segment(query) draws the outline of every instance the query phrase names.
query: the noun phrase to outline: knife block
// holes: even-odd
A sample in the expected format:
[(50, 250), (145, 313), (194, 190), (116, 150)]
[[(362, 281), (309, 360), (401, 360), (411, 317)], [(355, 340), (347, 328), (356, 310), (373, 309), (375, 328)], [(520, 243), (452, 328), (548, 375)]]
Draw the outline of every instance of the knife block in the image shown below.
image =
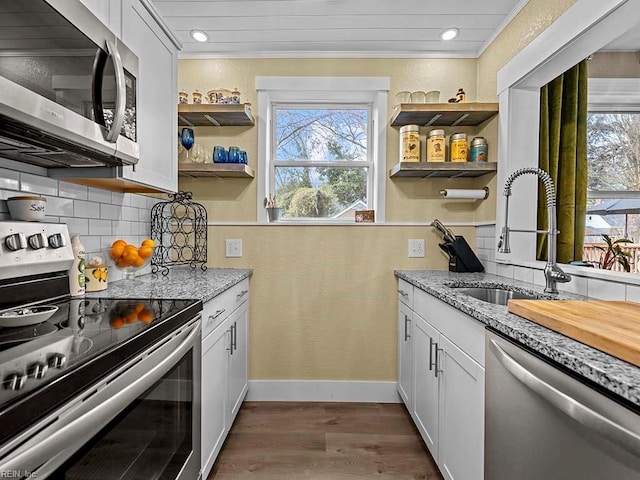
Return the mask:
[(484, 272), (484, 267), (467, 242), (462, 236), (456, 236), (456, 240), (453, 242), (446, 242), (439, 244), (440, 248), (449, 256), (449, 271), (456, 272)]

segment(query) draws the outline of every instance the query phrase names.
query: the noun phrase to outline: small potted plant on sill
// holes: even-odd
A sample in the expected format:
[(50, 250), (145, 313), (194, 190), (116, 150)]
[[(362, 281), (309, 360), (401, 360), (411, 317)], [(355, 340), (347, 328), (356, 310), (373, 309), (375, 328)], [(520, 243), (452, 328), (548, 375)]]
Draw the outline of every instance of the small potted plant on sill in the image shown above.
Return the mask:
[(595, 247), (604, 252), (604, 253), (600, 262), (600, 268), (611, 270), (615, 263), (619, 263), (627, 273), (631, 271), (631, 254), (623, 249), (620, 244), (633, 243), (632, 240), (625, 238), (621, 238), (614, 240), (609, 236), (605, 234), (602, 234), (603, 239), (607, 245), (606, 248), (597, 246)]
[(280, 219), (282, 212), (282, 208), (277, 207), (277, 201), (275, 195), (270, 195), (264, 199), (264, 207), (266, 208), (268, 221), (271, 222), (276, 222)]

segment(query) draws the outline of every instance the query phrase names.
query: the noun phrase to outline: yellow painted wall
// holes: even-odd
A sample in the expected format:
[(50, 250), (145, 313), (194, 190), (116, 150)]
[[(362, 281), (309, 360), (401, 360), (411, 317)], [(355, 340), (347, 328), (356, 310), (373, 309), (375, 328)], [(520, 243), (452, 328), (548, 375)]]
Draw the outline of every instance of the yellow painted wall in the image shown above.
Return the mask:
[(529, 0), (518, 14), (486, 49), (478, 60), (478, 101), (497, 101), (497, 87), (496, 74), (504, 65), (550, 25), (563, 13), (574, 4), (577, 0)]
[[(242, 179), (180, 179), (180, 188), (194, 192), (194, 198), (206, 206), (210, 221), (238, 223), (209, 228), (209, 265), (228, 267), (250, 267), (255, 270), (251, 282), (250, 338), (250, 379), (271, 379), (392, 381), (396, 379), (397, 305), (394, 269), (447, 269), (447, 259), (437, 246), (441, 238), (428, 226), (369, 225), (325, 226), (243, 225), (256, 220), (257, 181)], [(237, 88), (242, 92), (242, 101), (252, 103), (256, 112), (255, 76), (259, 75), (300, 76), (389, 76), (391, 83), (388, 110), (391, 115), (396, 93), (403, 90), (441, 90), (441, 101), (454, 95), (459, 87), (464, 87), (469, 101), (495, 101), (495, 76), (497, 71), (516, 51), (510, 43), (518, 32), (508, 28), (485, 53), (481, 59), (245, 59), (181, 60), (179, 66), (179, 87), (191, 92), (196, 88), (203, 92), (216, 87)], [(471, 179), (450, 179), (434, 180), (408, 179), (386, 180), (387, 222), (427, 222), (437, 217), (446, 222), (492, 221), (495, 217), (496, 180), (492, 175)], [(210, 149), (215, 145), (237, 145), (248, 152), (250, 166), (257, 170), (257, 127), (196, 128), (196, 140)], [(492, 193), (487, 201), (445, 201), (438, 193), (441, 188), (480, 188), (488, 185)], [(447, 129), (447, 135), (458, 130), (488, 137), (490, 161), (496, 161), (497, 122), (496, 117), (475, 129)], [(540, 4), (567, 5), (572, 1), (546, 2), (531, 0), (532, 8), (526, 7), (513, 21), (518, 26), (539, 15), (538, 27), (555, 15), (545, 15)], [(398, 161), (398, 129), (389, 127), (387, 134), (387, 171)], [(407, 240), (411, 238), (425, 238), (427, 246), (425, 259), (407, 258)], [(224, 257), (225, 238), (242, 238), (244, 257), (237, 259)], [(454, 232), (465, 236), (471, 245), (475, 246), (475, 228), (456, 227)], [(529, 40), (542, 30), (525, 28)]]

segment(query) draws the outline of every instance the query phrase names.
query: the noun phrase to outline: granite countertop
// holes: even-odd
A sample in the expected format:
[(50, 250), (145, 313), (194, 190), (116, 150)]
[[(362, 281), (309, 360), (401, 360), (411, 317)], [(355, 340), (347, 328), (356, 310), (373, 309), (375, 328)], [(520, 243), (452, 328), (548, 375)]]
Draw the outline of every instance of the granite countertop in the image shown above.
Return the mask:
[(134, 286), (131, 281), (123, 280), (109, 283), (107, 290), (87, 294), (86, 297), (138, 298), (181, 299), (198, 299), (205, 303), (231, 287), (252, 275), (253, 269), (209, 268), (205, 271), (185, 267), (172, 267), (166, 277), (159, 273), (154, 275), (149, 274), (136, 277)]
[[(481, 301), (457, 291), (453, 286), (484, 286), (488, 283), (495, 287), (506, 286), (516, 289), (531, 290), (544, 296), (543, 287), (498, 276), (484, 273), (457, 273), (446, 271), (410, 270), (397, 270), (395, 275), (520, 343), (525, 345), (583, 377), (640, 407), (640, 368), (523, 318), (508, 312), (506, 306), (496, 305)], [(562, 293), (557, 298), (587, 300), (587, 297)]]

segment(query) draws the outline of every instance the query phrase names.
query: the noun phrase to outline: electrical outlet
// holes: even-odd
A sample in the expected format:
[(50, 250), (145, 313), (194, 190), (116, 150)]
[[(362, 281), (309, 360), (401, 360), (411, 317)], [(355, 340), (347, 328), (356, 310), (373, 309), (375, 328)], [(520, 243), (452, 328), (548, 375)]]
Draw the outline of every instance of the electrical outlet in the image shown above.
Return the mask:
[(408, 239), (408, 257), (412, 258), (413, 257), (425, 257), (425, 239)]
[(242, 239), (226, 239), (226, 257), (242, 257)]

